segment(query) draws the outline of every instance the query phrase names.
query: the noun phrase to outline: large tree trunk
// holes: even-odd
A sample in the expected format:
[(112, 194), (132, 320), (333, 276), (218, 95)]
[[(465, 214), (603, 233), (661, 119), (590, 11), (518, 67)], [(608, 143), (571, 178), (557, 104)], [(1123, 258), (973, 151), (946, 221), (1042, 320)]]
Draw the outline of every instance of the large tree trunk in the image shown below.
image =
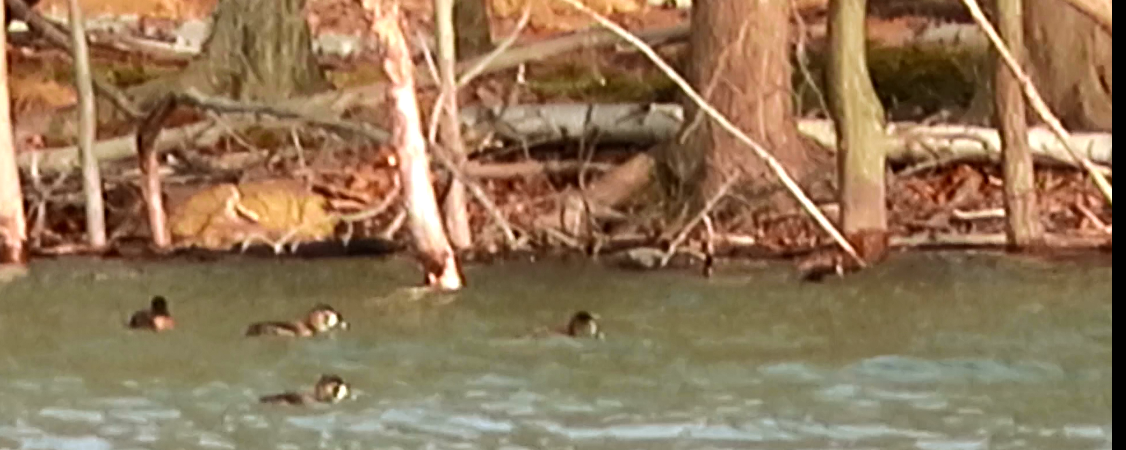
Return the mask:
[(829, 65), (827, 71), (830, 109), (837, 132), (839, 190), (841, 231), (866, 261), (873, 262), (882, 258), (887, 250), (887, 222), (885, 181), (887, 137), (884, 132), (884, 110), (875, 93), (867, 67), (865, 37), (865, 13), (867, 0), (830, 0), (828, 36), (830, 43)]
[[(994, 49), (995, 82), (995, 121), (999, 131), (1002, 144), (1002, 159), (1004, 179), (1004, 200), (1007, 224), (1006, 231), (1010, 246), (1017, 248), (1033, 246), (1043, 239), (1043, 228), (1040, 222), (1034, 178), (1034, 169), (1027, 134), (1027, 122), (1022, 88), (1016, 76), (999, 60), (1001, 56)], [(1022, 0), (997, 0), (994, 15), (998, 30), (1012, 54), (1023, 67), (1026, 60), (1022, 24)]]
[[(790, 0), (739, 1), (719, 0), (699, 0), (692, 6), (687, 79), (707, 100), (752, 138), (766, 147), (796, 179), (802, 179), (813, 163), (796, 129), (792, 106), (790, 49), (791, 31)], [(766, 164), (732, 136), (701, 114), (692, 103), (686, 104), (685, 146), (667, 161), (675, 177), (698, 205), (715, 194), (731, 176), (742, 176), (739, 190), (746, 194), (761, 193), (779, 183)]]
[(174, 78), (153, 80), (129, 91), (142, 110), (149, 110), (170, 91), (180, 91), (191, 88), (203, 94), (229, 97), (233, 99), (274, 102), (294, 96), (316, 93), (331, 87), (319, 66), (312, 48), (312, 36), (304, 15), (305, 0), (220, 0), (213, 15), (211, 32), (199, 56)]
[[(1076, 1), (1062, 0), (1037, 0), (1022, 2), (1023, 26), (1029, 73), (1044, 100), (1065, 126), (1072, 131), (1112, 131), (1112, 36), (1101, 22), (1073, 5)], [(969, 119), (981, 124), (994, 116), (994, 61), (990, 58), (983, 68), (978, 87), (970, 108)]]
[(453, 16), (457, 38), (456, 43), (458, 60), (463, 60), (483, 54), (492, 49), (492, 39), (487, 0), (454, 0)]
[(1023, 6), (1028, 55), (1034, 83), (1047, 103), (1069, 130), (1112, 131), (1112, 36), (1092, 18), (1061, 0), (1036, 0), (1024, 2)]
[[(0, 265), (25, 263), (27, 252), (26, 245), (27, 235), (21, 188), (15, 156), (15, 150), (12, 134), (7, 58), (0, 58)], [(0, 49), (7, 49), (7, 33), (0, 33)], [(9, 11), (5, 10), (5, 18)]]

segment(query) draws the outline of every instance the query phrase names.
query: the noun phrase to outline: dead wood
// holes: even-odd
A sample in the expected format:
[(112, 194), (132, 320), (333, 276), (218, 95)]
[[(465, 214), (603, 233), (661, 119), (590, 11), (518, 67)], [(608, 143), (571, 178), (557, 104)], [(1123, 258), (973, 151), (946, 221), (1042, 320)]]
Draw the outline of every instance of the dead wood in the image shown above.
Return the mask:
[[(633, 143), (642, 145), (668, 141), (674, 137), (682, 125), (683, 112), (678, 104), (602, 104), (556, 103), (544, 104), (513, 105), (502, 109), (476, 106), (462, 109), (462, 122), (482, 134), (493, 133), (512, 142), (559, 142), (574, 141), (580, 137), (602, 143)], [(909, 122), (890, 123), (886, 130), (890, 140), (887, 158), (894, 163), (906, 164), (945, 158), (964, 160), (1000, 160), (1000, 138), (996, 129), (956, 124), (922, 125)], [(1046, 127), (1033, 127), (1028, 130), (1028, 139), (1034, 155), (1043, 163), (1078, 167), (1078, 162)], [(1099, 164), (1110, 166), (1112, 161), (1112, 133), (1070, 133), (1069, 143), (1081, 156)], [(835, 150), (837, 137), (831, 120), (805, 119), (798, 122), (799, 131), (825, 148)]]
[(139, 157), (140, 169), (142, 174), (141, 189), (151, 233), (153, 246), (160, 251), (171, 247), (171, 238), (167, 224), (167, 218), (163, 203), (162, 185), (159, 170), (159, 154), (154, 147), (163, 122), (174, 109), (176, 104), (174, 98), (168, 97), (162, 102), (140, 123), (136, 137), (136, 146)]
[(653, 157), (647, 153), (639, 153), (624, 163), (609, 171), (582, 190), (565, 192), (559, 199), (551, 211), (537, 217), (533, 222), (537, 229), (559, 229), (573, 236), (586, 236), (590, 230), (589, 225), (592, 220), (624, 218), (614, 208), (622, 203), (648, 184), (652, 178), (651, 174), (655, 164)]
[(425, 285), (442, 290), (459, 290), (463, 285), (463, 278), (457, 261), (442, 226), (442, 222), (431, 183), (429, 159), (423, 135), (415, 89), (415, 69), (399, 22), (401, 18), (398, 5), (382, 6), (387, 10), (380, 12), (369, 0), (365, 0), (365, 9), (374, 12), (373, 30), (379, 38), (384, 50), (383, 69), (389, 80), (388, 98), (394, 106), (392, 136), (392, 142), (399, 159), (398, 165), (408, 213), (408, 224), (425, 276)]

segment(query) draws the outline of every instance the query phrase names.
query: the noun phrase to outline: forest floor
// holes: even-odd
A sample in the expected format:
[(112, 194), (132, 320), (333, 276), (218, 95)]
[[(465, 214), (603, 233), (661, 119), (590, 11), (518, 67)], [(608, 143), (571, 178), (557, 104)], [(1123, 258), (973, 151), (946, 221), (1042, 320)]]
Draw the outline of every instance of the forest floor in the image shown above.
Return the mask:
[[(215, 175), (185, 168), (182, 161), (170, 164), (164, 180), (172, 209), (191, 194), (219, 182), (291, 179), (328, 198), (335, 211), (358, 211), (378, 202), (395, 189), (395, 169), (388, 164), (388, 149), (303, 129), (298, 146), (288, 137), (252, 130), (225, 137), (210, 147), (184, 150), (220, 165), (237, 167), (237, 175)], [(950, 246), (997, 247), (1004, 228), (1001, 177), (997, 163), (956, 162), (909, 167), (893, 166), (889, 178), (890, 229), (902, 247), (912, 247), (916, 237), (945, 235)], [(460, 93), (463, 107), (508, 98), (523, 103), (570, 102), (668, 102), (676, 100), (674, 87), (641, 55), (609, 46), (598, 50), (582, 50), (527, 65), (520, 83), (515, 68), (482, 76)], [(1082, 170), (1065, 167), (1041, 167), (1035, 176), (1042, 222), (1048, 232), (1084, 247), (1110, 248), (1111, 209)], [(34, 174), (23, 172), (33, 253), (45, 255), (80, 252), (85, 226), (78, 173)], [(831, 242), (804, 212), (750, 212), (717, 217), (712, 234), (733, 243), (726, 255), (793, 256), (827, 246)], [(63, 109), (75, 103), (68, 57), (41, 41), (17, 41), (9, 53), (14, 122), (23, 117)], [(560, 193), (597, 179), (598, 170), (580, 170), (487, 178), (478, 183), (514, 228), (536, 230), (536, 219), (551, 212)], [(882, 81), (874, 67), (876, 84), (893, 120), (929, 120), (960, 115), (970, 104), (973, 74), (966, 74), (964, 61), (949, 59), (931, 80), (959, 79), (949, 86), (920, 86), (918, 80)], [(121, 249), (149, 239), (134, 160), (103, 164), (111, 245)], [(598, 225), (598, 239), (661, 248), (677, 230), (666, 219), (654, 188), (617, 207), (623, 219)], [(473, 161), (482, 164), (586, 160), (591, 168), (618, 164), (647, 149), (639, 146), (597, 146), (593, 153), (579, 144), (556, 144), (529, 148), (504, 145), (475, 153)], [(205, 18), (215, 0), (82, 0), (88, 16), (138, 14), (149, 28), (171, 29), (184, 20)], [(123, 87), (178, 70), (185, 63), (93, 45), (94, 69)], [(359, 1), (311, 0), (306, 12), (315, 34), (336, 33), (371, 39)], [(633, 31), (686, 23), (686, 11), (606, 0), (602, 10)], [(895, 47), (918, 35), (923, 28), (940, 25), (943, 20), (906, 13), (869, 19), (869, 36), (874, 46)], [(377, 56), (363, 51), (349, 58), (325, 57), (321, 63), (338, 89), (379, 80)], [(575, 12), (555, 8), (533, 12), (531, 23), (516, 42), (532, 42), (587, 27), (591, 22)], [(406, 240), (397, 206), (353, 225), (348, 236)], [(497, 225), (480, 204), (470, 200), (470, 222), (482, 256), (503, 247)], [(824, 34), (823, 1), (803, 1), (802, 28), (812, 49)], [(498, 40), (512, 32), (520, 12), (517, 2), (494, 0), (493, 31)], [(533, 252), (560, 250), (591, 251), (589, 242), (540, 236), (526, 242)], [(411, 28), (431, 33), (429, 0), (402, 1)], [(815, 101), (797, 99), (802, 117), (825, 117)], [(99, 129), (99, 139), (127, 134), (130, 123)], [(25, 153), (63, 144), (48, 137), (21, 147)], [(425, 90), (419, 94), (423, 115), (431, 111), (436, 92)], [(167, 127), (207, 118), (198, 112), (179, 114)], [(47, 0), (38, 9), (60, 16), (62, 0)], [(662, 46), (661, 52), (675, 59), (685, 49), (683, 43)], [(700, 243), (705, 233), (702, 226), (688, 234), (688, 243)], [(832, 198), (822, 199), (827, 211), (833, 211)]]

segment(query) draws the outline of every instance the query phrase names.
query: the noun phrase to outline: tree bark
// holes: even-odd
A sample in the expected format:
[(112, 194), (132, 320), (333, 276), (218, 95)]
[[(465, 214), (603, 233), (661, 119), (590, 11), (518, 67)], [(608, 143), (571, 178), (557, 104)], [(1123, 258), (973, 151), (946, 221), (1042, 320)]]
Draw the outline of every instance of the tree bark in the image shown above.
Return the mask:
[[(15, 148), (12, 136), (7, 58), (0, 58), (0, 265), (18, 264), (22, 265), (26, 263), (27, 255), (26, 243), (27, 239), (26, 224), (23, 206), (23, 199), (15, 155)], [(7, 33), (0, 33), (0, 48), (7, 49)]]
[[(398, 5), (392, 2), (391, 6), (382, 5), (384, 12), (375, 18), (372, 28), (380, 40), (385, 53), (383, 67), (391, 85), (387, 94), (395, 108), (393, 116), (392, 143), (396, 150), (400, 161), (398, 165), (408, 212), (408, 226), (414, 239), (424, 271), (426, 285), (445, 290), (456, 290), (461, 288), (463, 282), (455, 256), (444, 231), (431, 182), (428, 156), (426, 152), (426, 142), (423, 136), (415, 91), (414, 68), (400, 25), (400, 14)], [(375, 9), (373, 5), (364, 5), (370, 10)]]
[(874, 262), (885, 257), (887, 246), (886, 185), (885, 181), (887, 140), (884, 130), (884, 110), (877, 97), (868, 72), (866, 59), (865, 22), (866, 0), (830, 0), (828, 34), (830, 49), (826, 85), (829, 91), (829, 105), (837, 133), (837, 151), (841, 231), (867, 262)]
[(462, 60), (481, 55), (491, 50), (493, 46), (488, 10), (488, 0), (454, 0), (453, 16), (456, 32), (457, 59)]
[(237, 100), (260, 101), (277, 101), (299, 95), (307, 95), (331, 88), (313, 52), (311, 32), (304, 17), (305, 0), (220, 0), (215, 12), (211, 32), (204, 44), (200, 55), (180, 73), (170, 79), (158, 79), (141, 85), (128, 91), (142, 110), (148, 111), (168, 93), (194, 89), (205, 95), (226, 96)]
[(93, 248), (103, 248), (107, 242), (103, 193), (99, 165), (93, 151), (97, 121), (93, 85), (91, 77), (90, 61), (83, 16), (78, 0), (69, 0), (68, 5), (72, 44), (74, 49), (74, 69), (76, 90), (78, 94), (78, 128), (77, 139), (82, 158), (82, 180), (85, 199), (86, 231), (88, 244)]
[(1074, 8), (1082, 12), (1098, 23), (1108, 33), (1112, 33), (1112, 0), (1064, 0)]
[[(994, 91), (996, 125), (999, 129), (1002, 146), (1002, 159), (1004, 182), (1004, 201), (1007, 225), (1006, 232), (1011, 248), (1021, 248), (1035, 246), (1043, 240), (1043, 227), (1040, 222), (1034, 176), (1034, 168), (1027, 136), (1027, 119), (1025, 113), (1025, 104), (1020, 83), (1012, 72), (999, 60), (993, 63), (995, 72)], [(1022, 24), (1022, 0), (996, 0), (995, 19), (999, 33), (1018, 62), (1024, 67), (1025, 53)], [(995, 49), (993, 58), (1000, 59)]]
[[(745, 1), (699, 0), (692, 6), (687, 79), (704, 98), (752, 138), (766, 147), (796, 179), (802, 179), (812, 166), (812, 160), (796, 129), (792, 106), (790, 49), (791, 33), (791, 1), (785, 0)], [(744, 194), (753, 194), (775, 187), (778, 182), (766, 164), (738, 142), (736, 138), (703, 116), (691, 102), (686, 104), (685, 145), (663, 158), (674, 178), (693, 203), (702, 204), (723, 186), (728, 178), (741, 175)]]
[(1022, 6), (1029, 66), (1034, 83), (1048, 105), (1069, 130), (1112, 131), (1112, 69), (1113, 63), (1112, 36), (1089, 16), (1067, 5), (1065, 0), (1037, 0), (1024, 2)]
[[(438, 108), (439, 120), (438, 125), (440, 148), (436, 151), (446, 151), (450, 162), (460, 167), (466, 159), (466, 153), (461, 134), (458, 107), (458, 91), (456, 83), (456, 68), (457, 50), (454, 24), (455, 2), (464, 4), (465, 0), (435, 0), (435, 20), (439, 73), (442, 94), (440, 98), (442, 103)], [(451, 244), (457, 249), (465, 249), (472, 246), (472, 236), (468, 220), (465, 186), (452, 175), (444, 201), (445, 224)]]

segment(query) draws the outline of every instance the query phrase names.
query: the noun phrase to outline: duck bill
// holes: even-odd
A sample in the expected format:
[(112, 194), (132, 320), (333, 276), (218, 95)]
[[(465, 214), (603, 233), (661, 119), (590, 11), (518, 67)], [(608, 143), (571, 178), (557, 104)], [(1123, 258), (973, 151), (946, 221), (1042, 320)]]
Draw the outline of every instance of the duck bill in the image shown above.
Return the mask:
[(349, 323), (345, 321), (341, 321), (338, 325), (338, 329), (339, 328), (343, 330), (347, 330), (349, 327)]

